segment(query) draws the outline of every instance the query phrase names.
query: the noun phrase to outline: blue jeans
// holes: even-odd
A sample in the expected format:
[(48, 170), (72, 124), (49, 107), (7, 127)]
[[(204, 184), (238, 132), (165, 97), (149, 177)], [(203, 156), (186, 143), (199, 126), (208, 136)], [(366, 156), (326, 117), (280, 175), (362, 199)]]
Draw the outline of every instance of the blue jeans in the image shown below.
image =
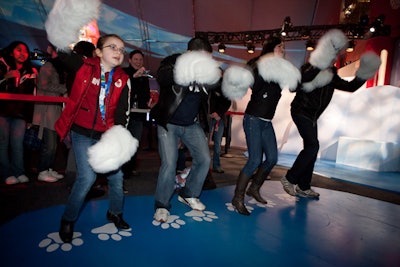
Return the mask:
[(216, 169), (221, 167), (220, 160), (221, 144), (224, 130), (224, 120), (221, 118), (218, 122), (218, 128), (215, 132), (215, 128), (217, 124), (217, 120), (213, 119), (212, 118), (212, 122), (213, 138), (214, 145), (213, 150), (213, 169)]
[[(87, 152), (89, 147), (95, 144), (98, 140), (79, 134), (71, 130), (72, 147), (75, 157), (77, 172), (77, 176), (73, 186), (62, 218), (68, 221), (75, 221), (78, 217), (86, 196), (96, 179), (96, 174), (88, 162), (88, 157)], [(109, 202), (110, 200), (109, 211), (113, 214), (118, 215), (123, 212), (124, 197), (123, 190), (123, 177), (122, 172), (119, 168), (118, 170), (108, 173), (107, 176), (109, 188)]]
[(38, 169), (39, 172), (52, 168), (54, 162), (57, 145), (59, 139), (56, 131), (48, 129), (49, 128), (43, 128), (43, 132), (42, 143), (40, 151), (40, 157)]
[[(244, 116), (243, 125), (245, 133), (247, 147), (249, 155), (248, 159), (242, 171), (246, 176), (251, 177), (256, 169), (260, 167), (265, 171), (268, 175), (277, 162), (278, 154), (276, 138), (272, 122), (263, 120), (259, 118), (246, 114)], [(264, 152), (266, 158), (264, 162), (262, 162), (263, 156)]]
[(171, 207), (170, 202), (175, 190), (175, 179), (178, 154), (178, 140), (181, 139), (188, 149), (192, 157), (192, 163), (190, 172), (186, 180), (186, 186), (182, 188), (179, 194), (183, 197), (198, 198), (201, 193), (203, 184), (208, 172), (210, 165), (210, 154), (208, 146), (207, 137), (198, 123), (188, 126), (179, 126), (171, 124), (167, 124), (168, 131), (161, 126), (157, 126), (158, 144), (161, 163), (155, 195), (155, 208), (165, 208), (169, 210)]
[(0, 117), (0, 172), (1, 177), (5, 179), (10, 176), (14, 176), (17, 177), (24, 174), (24, 150), (23, 143), (26, 126), (26, 122), (22, 119), (6, 117)]
[(292, 113), (291, 115), (294, 122), (297, 128), (299, 133), (303, 140), (303, 150), (300, 152), (291, 168), (287, 171), (286, 178), (293, 184), (298, 184), (299, 188), (304, 191), (310, 189), (311, 185), (312, 176), (319, 149), (318, 130), (317, 123), (308, 118), (304, 116)]

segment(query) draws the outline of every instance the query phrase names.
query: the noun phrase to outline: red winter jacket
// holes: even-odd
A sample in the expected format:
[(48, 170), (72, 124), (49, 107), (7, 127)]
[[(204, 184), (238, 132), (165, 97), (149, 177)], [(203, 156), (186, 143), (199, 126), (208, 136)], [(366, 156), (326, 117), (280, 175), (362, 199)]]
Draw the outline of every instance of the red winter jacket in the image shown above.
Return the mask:
[[(65, 107), (60, 117), (55, 124), (55, 128), (61, 139), (65, 138), (72, 127), (76, 127), (85, 132), (89, 136), (98, 136), (99, 133), (103, 133), (114, 125), (119, 124), (127, 126), (129, 115), (130, 84), (129, 77), (120, 66), (116, 68), (114, 73), (108, 95), (105, 99), (105, 121), (102, 120), (99, 108), (99, 99), (101, 75), (100, 60), (97, 56), (94, 58), (88, 58), (84, 60), (82, 65), (77, 72), (70, 95)], [(106, 81), (108, 78), (108, 73), (106, 73)]]

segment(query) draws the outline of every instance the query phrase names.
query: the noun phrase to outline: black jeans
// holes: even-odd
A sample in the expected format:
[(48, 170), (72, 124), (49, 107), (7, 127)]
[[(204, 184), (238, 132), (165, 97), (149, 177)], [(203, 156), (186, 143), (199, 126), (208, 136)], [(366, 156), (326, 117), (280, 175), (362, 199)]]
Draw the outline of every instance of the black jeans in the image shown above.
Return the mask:
[(303, 140), (303, 150), (299, 154), (296, 159), (292, 167), (288, 171), (286, 175), (287, 180), (293, 184), (297, 184), (302, 191), (310, 189), (310, 186), (315, 163), (319, 149), (318, 132), (317, 121), (314, 122), (310, 119), (302, 115), (298, 115), (293, 113), (291, 115), (294, 122)]

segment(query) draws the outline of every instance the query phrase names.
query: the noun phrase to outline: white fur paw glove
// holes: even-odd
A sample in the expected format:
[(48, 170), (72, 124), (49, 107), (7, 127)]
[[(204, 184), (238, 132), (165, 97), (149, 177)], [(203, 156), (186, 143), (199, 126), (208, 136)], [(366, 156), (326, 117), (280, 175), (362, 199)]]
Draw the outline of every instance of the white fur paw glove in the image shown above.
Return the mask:
[(373, 52), (366, 52), (361, 56), (360, 61), (360, 65), (356, 73), (356, 76), (364, 80), (367, 80), (373, 77), (378, 69), (381, 63), (381, 61), (378, 55)]
[(125, 163), (130, 160), (132, 156), (136, 153), (139, 142), (131, 134), (126, 128), (121, 125), (115, 125), (108, 130), (102, 134), (101, 139), (95, 144), (88, 149), (88, 160), (90, 165), (96, 173), (106, 173), (117, 169)]
[(174, 80), (176, 84), (183, 86), (188, 86), (194, 83), (205, 85), (213, 85), (217, 83), (221, 78), (221, 74), (220, 63), (213, 59), (211, 54), (207, 52), (201, 51), (188, 51), (177, 58), (174, 69)]
[(314, 51), (310, 55), (309, 63), (314, 66), (322, 70), (327, 68), (331, 66), (338, 55), (340, 51), (348, 45), (348, 39), (342, 31), (338, 29), (333, 29), (328, 31), (319, 39), (316, 47)]
[(222, 85), (221, 89), (223, 94), (230, 100), (237, 100), (242, 98), (246, 95), (248, 88), (252, 86), (254, 82), (254, 77), (252, 71), (245, 67), (234, 65), (229, 67), (225, 71), (223, 76)]
[(98, 18), (101, 2), (100, 0), (56, 0), (46, 20), (45, 25), (48, 41), (59, 49), (66, 51), (70, 50), (69, 45), (78, 41), (80, 29), (93, 20)]

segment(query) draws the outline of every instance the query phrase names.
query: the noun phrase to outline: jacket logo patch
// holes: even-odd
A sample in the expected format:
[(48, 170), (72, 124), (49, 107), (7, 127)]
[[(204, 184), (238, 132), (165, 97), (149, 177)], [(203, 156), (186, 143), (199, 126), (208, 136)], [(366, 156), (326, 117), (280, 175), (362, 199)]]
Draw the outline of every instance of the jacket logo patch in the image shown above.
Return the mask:
[(120, 88), (122, 85), (122, 81), (123, 80), (119, 79), (114, 83), (115, 87)]
[(92, 84), (96, 85), (100, 85), (100, 79), (94, 78), (92, 80)]
[(264, 99), (268, 97), (268, 95), (266, 91), (263, 95), (263, 97)]

